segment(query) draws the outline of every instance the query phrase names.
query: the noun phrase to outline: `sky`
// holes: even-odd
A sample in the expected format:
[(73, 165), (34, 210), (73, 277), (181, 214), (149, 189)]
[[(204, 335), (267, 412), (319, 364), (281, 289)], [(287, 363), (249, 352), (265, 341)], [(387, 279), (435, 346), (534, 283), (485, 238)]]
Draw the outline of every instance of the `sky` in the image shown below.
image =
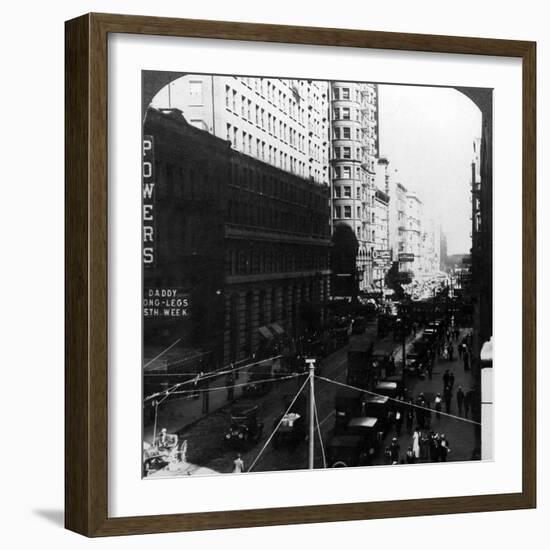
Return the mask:
[(440, 224), (448, 238), (448, 254), (469, 253), (471, 245), (470, 197), (471, 165), (473, 154), (473, 139), (480, 136), (481, 122), (481, 113), (471, 100), (458, 91), (448, 88), (390, 85), (379, 85), (379, 124), (380, 156), (387, 157), (391, 169), (397, 169), (396, 179), (410, 190), (414, 190), (423, 202), (426, 214)]

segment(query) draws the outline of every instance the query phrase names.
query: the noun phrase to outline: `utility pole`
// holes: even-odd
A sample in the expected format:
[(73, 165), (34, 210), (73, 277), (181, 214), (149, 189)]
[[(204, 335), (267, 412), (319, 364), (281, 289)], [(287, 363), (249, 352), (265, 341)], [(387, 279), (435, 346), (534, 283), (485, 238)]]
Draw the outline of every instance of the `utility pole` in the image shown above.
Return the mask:
[(309, 403), (309, 461), (308, 468), (313, 470), (314, 466), (314, 415), (315, 411), (314, 404), (314, 372), (316, 359), (309, 358), (305, 360), (309, 367), (310, 396)]
[(403, 310), (402, 331), (402, 375), (403, 389), (405, 385), (406, 356), (406, 325), (404, 312)]

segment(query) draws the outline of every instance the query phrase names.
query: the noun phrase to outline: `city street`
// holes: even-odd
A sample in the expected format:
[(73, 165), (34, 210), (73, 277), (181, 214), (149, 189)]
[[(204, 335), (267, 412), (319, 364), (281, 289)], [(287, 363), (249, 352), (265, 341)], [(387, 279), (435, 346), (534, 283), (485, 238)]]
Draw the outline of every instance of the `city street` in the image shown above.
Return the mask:
[[(285, 396), (292, 398), (305, 381), (305, 375), (294, 379), (274, 384), (273, 389), (264, 397), (254, 400), (260, 407), (259, 421), (264, 423), (263, 435), (258, 442), (240, 451), (223, 447), (224, 436), (230, 425), (230, 406), (225, 406), (187, 427), (175, 431), (182, 440), (187, 440), (187, 464), (182, 464), (178, 469), (157, 471), (153, 476), (202, 475), (218, 472), (227, 474), (233, 470), (233, 462), (239, 451), (247, 470), (256, 459), (271, 434), (275, 422), (284, 411)], [(455, 376), (451, 414), (457, 415), (456, 390), (461, 385), (466, 392), (471, 387), (471, 371), (465, 371), (456, 354), (453, 361), (438, 358), (435, 362), (432, 379), (407, 378), (406, 385), (409, 395), (415, 399), (422, 391), (432, 407), (435, 395), (443, 392), (443, 374), (448, 368)], [(450, 446), (452, 461), (469, 460), (475, 447), (475, 425), (443, 414), (439, 420), (433, 412), (430, 429), (437, 433), (445, 434)], [(254, 471), (292, 470), (307, 468), (308, 443), (304, 440), (296, 446), (281, 446), (275, 449), (272, 443), (268, 444), (253, 468)], [(341, 386), (317, 379), (315, 383), (315, 395), (323, 444), (326, 448), (334, 427), (334, 398)], [(342, 383), (346, 382), (347, 353), (349, 346), (345, 346), (323, 360), (321, 376)], [(400, 459), (404, 461), (405, 453), (412, 441), (404, 422), (399, 437)], [(372, 464), (386, 464), (383, 449), (390, 445), (392, 438), (397, 435), (394, 430), (390, 430)], [(315, 468), (323, 468), (323, 453), (316, 428), (315, 441)], [(395, 341), (394, 353), (397, 364), (401, 359), (402, 343)], [(376, 340), (376, 326), (370, 326), (365, 335), (372, 341)], [(421, 330), (413, 337), (407, 339), (407, 353), (413, 341), (423, 336)], [(393, 336), (389, 335), (383, 341), (393, 341)], [(352, 335), (351, 342), (360, 337)]]

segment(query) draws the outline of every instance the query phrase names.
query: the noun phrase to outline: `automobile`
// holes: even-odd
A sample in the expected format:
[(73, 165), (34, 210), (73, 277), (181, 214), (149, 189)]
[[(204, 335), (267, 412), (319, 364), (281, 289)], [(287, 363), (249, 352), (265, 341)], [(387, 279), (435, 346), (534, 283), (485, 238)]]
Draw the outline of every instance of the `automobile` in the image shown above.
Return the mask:
[(361, 416), (350, 419), (346, 431), (346, 435), (353, 436), (360, 436), (363, 441), (363, 449), (366, 454), (368, 464), (378, 454), (384, 435), (384, 430), (381, 422), (378, 418), (369, 416)]
[(426, 365), (425, 358), (419, 353), (411, 352), (406, 355), (405, 372), (406, 375), (416, 377), (423, 378)]
[(353, 319), (352, 324), (352, 334), (363, 334), (365, 331), (367, 327), (367, 319), (362, 316), (358, 316)]
[(378, 419), (380, 424), (380, 429), (386, 434), (391, 427), (395, 416), (396, 408), (395, 404), (391, 401), (389, 397), (382, 395), (368, 395), (363, 398), (362, 407), (362, 415), (369, 417), (374, 417)]
[(259, 397), (267, 394), (273, 386), (270, 382), (265, 382), (273, 377), (273, 368), (272, 363), (262, 362), (251, 366), (248, 372), (248, 382), (243, 388), (243, 393), (247, 398)]
[(337, 435), (330, 439), (326, 449), (327, 466), (331, 468), (364, 466), (370, 463), (368, 452), (365, 448), (364, 438), (357, 435)]
[(230, 426), (224, 436), (224, 443), (233, 448), (243, 448), (250, 444), (258, 442), (262, 435), (264, 424), (258, 421), (259, 406), (252, 403), (243, 402), (235, 405), (231, 408), (230, 415)]
[(401, 382), (396, 380), (385, 379), (377, 382), (373, 390), (374, 393), (389, 397), (390, 398), (395, 399), (400, 396), (403, 392), (403, 386)]
[(365, 394), (357, 390), (349, 388), (343, 388), (338, 391), (335, 396), (335, 421), (334, 430), (336, 435), (344, 432), (351, 418), (360, 415), (363, 409), (363, 405)]
[(291, 408), (287, 408), (286, 413), (274, 420), (273, 429), (274, 434), (272, 440), (273, 447), (277, 448), (283, 445), (295, 446), (305, 440), (307, 434), (306, 413), (306, 397), (300, 396), (296, 401)]

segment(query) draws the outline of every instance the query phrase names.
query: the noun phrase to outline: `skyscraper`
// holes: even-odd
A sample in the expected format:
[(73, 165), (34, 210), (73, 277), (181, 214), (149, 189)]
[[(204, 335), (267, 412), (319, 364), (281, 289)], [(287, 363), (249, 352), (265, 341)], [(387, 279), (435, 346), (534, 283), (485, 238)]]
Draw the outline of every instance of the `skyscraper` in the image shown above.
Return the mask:
[(375, 206), (375, 162), (377, 154), (377, 118), (378, 90), (376, 84), (335, 81), (330, 83), (331, 157), (332, 199), (332, 213), (333, 225), (345, 224), (351, 227), (357, 238), (359, 244), (357, 266), (360, 290), (366, 289), (373, 284), (373, 275), (372, 254), (377, 233), (373, 227), (373, 217)]

